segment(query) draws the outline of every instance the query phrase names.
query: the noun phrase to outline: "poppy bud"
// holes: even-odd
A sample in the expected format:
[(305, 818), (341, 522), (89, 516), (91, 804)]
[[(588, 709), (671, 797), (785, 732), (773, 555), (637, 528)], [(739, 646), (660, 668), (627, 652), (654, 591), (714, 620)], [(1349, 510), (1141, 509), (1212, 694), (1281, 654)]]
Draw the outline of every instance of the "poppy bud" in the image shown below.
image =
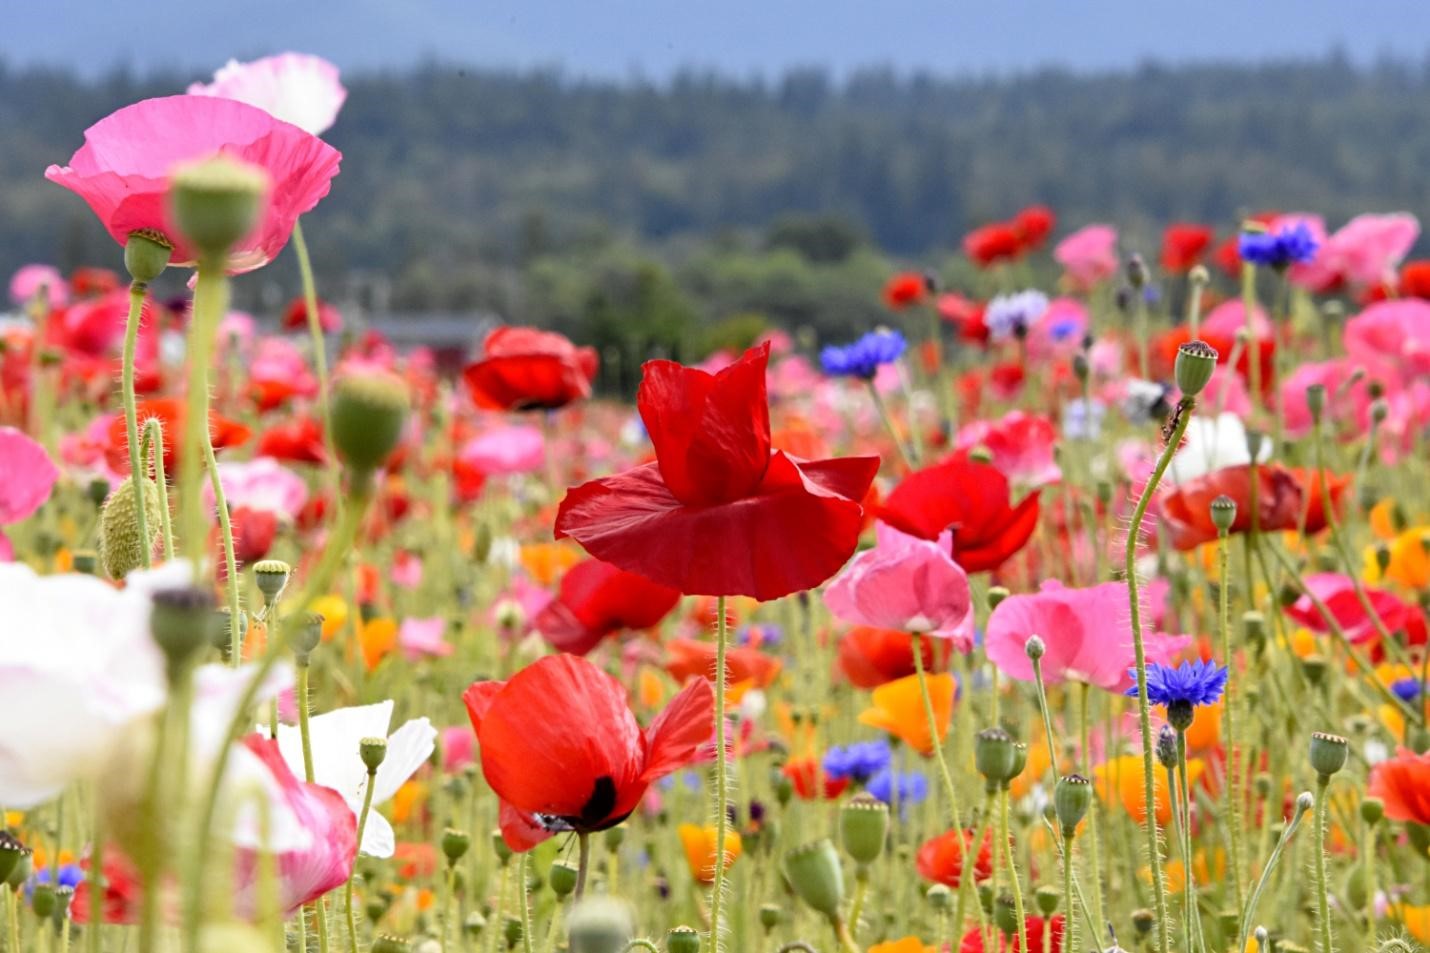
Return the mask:
[(0, 883), (7, 883), (9, 877), (22, 858), (29, 855), (30, 849), (26, 847), (11, 833), (5, 830), (0, 830)]
[(1041, 885), (1035, 891), (1035, 905), (1042, 916), (1047, 917), (1053, 914), (1058, 908), (1061, 898), (1061, 893), (1059, 889), (1050, 885)]
[(1332, 775), (1340, 771), (1346, 763), (1348, 752), (1348, 743), (1344, 737), (1315, 731), (1311, 736), (1309, 751), (1311, 765), (1317, 771), (1322, 783), (1326, 783)]
[(1091, 805), (1093, 790), (1090, 781), (1082, 775), (1072, 774), (1059, 779), (1055, 787), (1053, 802), (1059, 826), (1064, 837), (1070, 839), (1074, 836), (1077, 826), (1085, 816)]
[(34, 913), (42, 920), (51, 917), (55, 912), (57, 904), (54, 888), (49, 883), (43, 883), (35, 886), (32, 893), (31, 904)]
[(1366, 797), (1361, 801), (1359, 811), (1362, 820), (1369, 825), (1374, 826), (1380, 822), (1384, 815), (1384, 801), (1377, 797)]
[(172, 255), (172, 244), (161, 234), (153, 230), (142, 229), (130, 233), (125, 244), (124, 259), (126, 269), (135, 283), (144, 286), (158, 277), (168, 265)]
[(1308, 409), (1314, 422), (1319, 423), (1324, 410), (1326, 398), (1326, 389), (1324, 385), (1317, 383), (1307, 387), (1305, 395)]
[(1267, 930), (1264, 926), (1259, 926), (1254, 930), (1253, 935), (1258, 953), (1271, 950), (1269, 943), (1269, 934)]
[(1019, 929), (1014, 898), (1009, 893), (1002, 893), (995, 898), (993, 906), (993, 918), (995, 923), (1005, 936), (1012, 937)]
[(1236, 502), (1230, 497), (1226, 495), (1220, 495), (1212, 501), (1209, 508), (1211, 519), (1219, 534), (1228, 534), (1235, 521), (1237, 510)]
[(109, 578), (118, 581), (123, 579), (128, 573), (145, 565), (147, 561), (145, 557), (152, 553), (161, 530), (159, 490), (156, 483), (146, 477), (140, 477), (146, 516), (154, 515), (146, 520), (146, 539), (141, 539), (138, 526), (138, 492), (132, 475), (125, 479), (107, 498), (100, 513), (97, 548), (100, 563)]
[(182, 166), (172, 174), (169, 196), (171, 218), (181, 234), (205, 257), (222, 259), (233, 245), (251, 233), (259, 223), (264, 210), (264, 198), (270, 186), (269, 176), (260, 168), (224, 155), (218, 155)]
[(1037, 661), (1043, 657), (1046, 651), (1046, 644), (1042, 638), (1036, 634), (1032, 634), (1025, 644), (1025, 653), (1030, 660)]
[[(466, 853), (470, 845), (470, 837), (466, 832), (451, 828), (446, 828), (441, 840), (441, 848), (449, 864), (455, 865)], [(363, 763), (367, 763), (365, 758)]]
[(410, 409), (410, 398), (406, 384), (393, 374), (382, 372), (352, 373), (343, 376), (334, 384), (331, 408), (332, 440), (340, 457), (364, 479), (383, 464), (397, 445)]
[(315, 612), (305, 612), (291, 624), (289, 637), (291, 648), (299, 665), (307, 665), (309, 657), (321, 642), (324, 616)]
[(951, 909), (955, 900), (955, 893), (948, 885), (937, 883), (929, 887), (925, 895), (927, 900), (935, 910), (944, 911)]
[(371, 949), (371, 953), (409, 953), (410, 945), (406, 940), (393, 935), (385, 934), (378, 934), (374, 939)]
[(33, 860), (30, 849), (25, 849), (11, 870), (9, 876), (4, 880), (4, 885), (14, 889), (21, 887), (29, 878), (33, 872)]
[(673, 928), (666, 934), (666, 947), (667, 953), (700, 953), (701, 947), (701, 938), (700, 933), (690, 926), (682, 925)]
[(882, 852), (889, 825), (889, 810), (886, 804), (866, 793), (862, 793), (843, 805), (840, 812), (841, 838), (845, 849), (852, 859), (862, 866), (873, 863)]
[(1261, 449), (1265, 440), (1265, 435), (1260, 432), (1248, 428), (1245, 432), (1245, 440), (1249, 456), (1252, 461), (1256, 461), (1260, 458)]
[(153, 595), (150, 619), (151, 636), (164, 654), (171, 671), (178, 671), (210, 644), (214, 613), (214, 600), (211, 592), (198, 586), (161, 590)]
[(486, 919), (480, 912), (474, 911), (468, 914), (462, 925), (462, 930), (465, 935), (470, 938), (474, 938), (479, 937), (486, 925)]
[(496, 855), (500, 864), (505, 865), (510, 859), (513, 853), (511, 849), (506, 843), (499, 829), (491, 831), (490, 838), (493, 851)]
[(980, 774), (988, 781), (1001, 784), (1016, 776), (1015, 768), (1017, 757), (1012, 737), (1003, 728), (990, 728), (979, 732), (975, 739), (975, 765)]
[(1155, 914), (1150, 910), (1141, 908), (1133, 911), (1130, 917), (1135, 931), (1139, 937), (1146, 937), (1151, 931), (1156, 922)]
[(370, 775), (374, 775), (385, 759), (387, 751), (387, 740), (380, 737), (365, 737), (359, 741), (359, 751), (360, 757)]
[(1371, 421), (1375, 425), (1379, 425), (1383, 423), (1388, 416), (1389, 410), (1388, 404), (1384, 398), (1378, 398), (1372, 402), (1370, 410)]
[(1010, 595), (1010, 591), (1004, 586), (993, 586), (988, 590), (987, 597), (987, 602), (990, 610), (994, 609)]
[(551, 866), (548, 877), (548, 882), (558, 899), (563, 899), (574, 891), (579, 873), (578, 868), (565, 860), (556, 860)]
[(783, 918), (783, 911), (778, 905), (766, 903), (761, 906), (758, 913), (758, 918), (761, 925), (767, 932), (772, 931), (774, 927), (779, 925)]
[(1313, 685), (1322, 685), (1326, 674), (1328, 665), (1325, 658), (1317, 654), (1311, 654), (1301, 658), (1301, 667), (1309, 683)]
[(1203, 391), (1209, 382), (1216, 368), (1218, 352), (1204, 341), (1192, 341), (1181, 345), (1178, 349), (1174, 365), (1175, 381), (1185, 397), (1195, 397)]
[(504, 918), (502, 936), (508, 949), (514, 949), (521, 940), (524, 932), (522, 920), (512, 915), (508, 915)]
[(1310, 810), (1314, 807), (1314, 796), (1308, 791), (1304, 791), (1299, 794), (1295, 803), (1295, 807), (1298, 815), (1303, 814)]
[(291, 571), (289, 564), (281, 560), (273, 559), (266, 559), (258, 562), (253, 567), (255, 581), (265, 600), (265, 605), (271, 605), (287, 585)]
[(785, 853), (783, 868), (786, 880), (805, 903), (832, 920), (838, 917), (844, 894), (843, 872), (832, 843), (825, 838)]
[(624, 953), (634, 928), (628, 908), (621, 902), (609, 897), (589, 897), (578, 903), (572, 910), (568, 919), (568, 933), (570, 953)]
[(1188, 280), (1192, 285), (1206, 286), (1210, 281), (1210, 275), (1208, 270), (1203, 264), (1197, 264), (1190, 269), (1188, 273)]

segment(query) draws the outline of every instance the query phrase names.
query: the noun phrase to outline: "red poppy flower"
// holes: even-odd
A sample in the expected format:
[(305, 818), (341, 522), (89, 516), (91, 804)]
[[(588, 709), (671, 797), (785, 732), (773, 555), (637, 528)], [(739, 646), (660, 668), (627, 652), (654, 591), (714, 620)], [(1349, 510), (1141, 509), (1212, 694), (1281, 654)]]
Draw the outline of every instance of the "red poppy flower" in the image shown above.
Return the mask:
[(500, 327), (487, 334), (481, 357), (464, 370), (463, 377), (469, 392), (479, 407), (498, 410), (555, 409), (588, 397), (597, 369), (596, 351), (588, 347), (578, 348), (562, 335), (524, 327)]
[[(269, 552), (276, 537), (278, 528), (278, 516), (274, 511), (240, 506), (233, 510), (230, 517), (235, 551), (235, 559), (241, 565), (251, 564), (265, 558)], [(217, 565), (224, 564), (221, 558)]]
[[(858, 625), (843, 636), (838, 643), (838, 663), (841, 670), (853, 685), (862, 689), (869, 689), (916, 673), (912, 651), (912, 637), (908, 632)], [(921, 652), (926, 670), (937, 672), (946, 671), (954, 643), (947, 639), (920, 639)]]
[[(1337, 624), (1352, 641), (1359, 643), (1376, 640), (1378, 634), (1375, 623), (1376, 617), (1391, 634), (1403, 633), (1405, 643), (1412, 645), (1425, 644), (1427, 636), (1425, 615), (1418, 607), (1401, 599), (1390, 591), (1368, 586), (1362, 588), (1374, 613), (1374, 617), (1363, 608), (1352, 577), (1334, 573), (1312, 573), (1303, 577), (1303, 583), (1324, 605)], [(1328, 634), (1331, 627), (1314, 605), (1309, 595), (1303, 594), (1282, 611), (1300, 625), (1314, 632)]]
[[(665, 668), (674, 679), (683, 682), (694, 677), (708, 677), (715, 671), (716, 645), (712, 642), (683, 638), (668, 641)], [(778, 675), (782, 667), (780, 660), (751, 647), (736, 646), (727, 649), (726, 662), (728, 681), (732, 684), (749, 681), (759, 688), (767, 687)]]
[(1024, 248), (1019, 232), (1016, 228), (1006, 223), (993, 223), (976, 229), (966, 235), (963, 242), (964, 253), (980, 268), (986, 268), (998, 262), (1017, 258)]
[[(1210, 514), (1210, 504), (1219, 496), (1226, 495), (1237, 503), (1237, 512), (1230, 533), (1248, 532), (1252, 525), (1251, 499), (1251, 466), (1247, 464), (1219, 469), (1176, 486), (1161, 499), (1162, 518), (1170, 533), (1173, 546), (1179, 550), (1187, 550), (1217, 539), (1218, 533)], [(1257, 466), (1258, 489), (1259, 529), (1267, 531), (1297, 528), (1303, 504), (1303, 488), (1291, 472), (1277, 465)]]
[(1184, 273), (1200, 262), (1214, 238), (1214, 231), (1211, 227), (1192, 223), (1179, 222), (1169, 225), (1164, 232), (1161, 256), (1162, 267), (1172, 273)]
[(886, 307), (896, 311), (921, 303), (928, 294), (928, 283), (922, 274), (915, 272), (902, 272), (889, 279), (884, 288), (883, 296)]
[(1379, 798), (1384, 802), (1386, 818), (1430, 826), (1430, 753), (1418, 755), (1402, 747), (1394, 758), (1380, 762), (1372, 768), (1368, 792), (1370, 796)]
[[(1203, 326), (1199, 337), (1217, 351), (1218, 366), (1227, 366), (1233, 354), (1240, 354), (1234, 369), (1249, 386), (1251, 379), (1251, 348), (1247, 346), (1236, 347), (1235, 335), (1216, 331)], [(1158, 335), (1152, 342), (1152, 355), (1156, 372), (1164, 378), (1173, 378), (1176, 355), (1180, 347), (1193, 339), (1189, 326), (1181, 325)], [(1258, 336), (1256, 349), (1262, 390), (1269, 394), (1276, 378), (1273, 372), (1277, 344), (1273, 336)]]
[[(932, 883), (938, 883), (955, 888), (959, 887), (965, 863), (965, 853), (974, 840), (975, 834), (972, 830), (950, 830), (927, 841), (919, 848), (916, 857), (916, 867), (921, 877)], [(976, 857), (972, 860), (971, 868), (976, 882), (988, 879), (992, 871), (991, 846), (991, 835), (986, 831)]]
[[(103, 895), (101, 903), (102, 923), (134, 925), (140, 921), (142, 906), (142, 880), (138, 868), (125, 856), (111, 846), (103, 853), (102, 870)], [(87, 875), (75, 888), (71, 903), (70, 914), (76, 923), (87, 925), (90, 921), (91, 891), (95, 878)], [(87, 873), (92, 867), (91, 861), (87, 859), (81, 862), (81, 866)]]
[(953, 539), (952, 556), (968, 573), (996, 569), (1026, 544), (1036, 527), (1039, 514), (1039, 495), (1036, 490), (1023, 498), (1015, 507), (1010, 505), (1010, 489), (1007, 477), (994, 466), (959, 456), (910, 474), (893, 490), (879, 512), (879, 518), (904, 533), (935, 542), (943, 532), (951, 530)]
[(1021, 247), (1024, 251), (1036, 249), (1042, 245), (1051, 233), (1057, 220), (1051, 209), (1043, 205), (1032, 205), (1018, 212), (1011, 223), (1019, 238)]
[[(1016, 931), (1011, 938), (1000, 929), (993, 931), (997, 938), (997, 953), (1021, 953), (1023, 932), (1027, 935), (1029, 953), (1060, 953), (1064, 928), (1064, 915), (1054, 914), (1048, 927), (1050, 949), (1045, 950), (1043, 945), (1044, 921), (1040, 916), (1030, 914), (1025, 916), (1025, 931)], [(975, 927), (965, 933), (960, 942), (958, 953), (984, 953), (984, 944), (981, 930)]]
[(680, 599), (680, 592), (597, 559), (587, 559), (571, 568), (563, 575), (558, 596), (539, 613), (535, 621), (535, 628), (558, 650), (586, 656), (605, 637), (627, 629), (646, 629), (655, 626), (673, 609)]
[[(180, 398), (154, 398), (137, 402), (136, 413), (141, 441), (145, 422), (151, 418), (160, 419), (163, 428), (164, 464), (167, 474), (175, 475), (180, 446), (184, 432), (185, 404)], [(118, 473), (127, 474), (129, 470), (129, 454), (125, 417), (119, 413), (110, 422), (107, 434), (106, 459), (110, 467)], [(252, 434), (248, 427), (209, 410), (209, 436), (215, 451), (245, 443)]]
[(1405, 263), (1402, 267), (1399, 277), (1398, 292), (1401, 297), (1426, 299), (1430, 299), (1430, 260), (1418, 260)]
[(832, 778), (825, 773), (821, 762), (818, 758), (811, 756), (802, 756), (789, 759), (782, 767), (781, 773), (790, 780), (795, 793), (801, 800), (835, 800), (846, 790), (851, 782), (849, 777)]
[(990, 333), (986, 323), (986, 303), (964, 297), (955, 293), (946, 293), (938, 297), (936, 306), (941, 318), (955, 326), (960, 340), (981, 344), (986, 343)]
[(72, 272), (69, 281), (71, 293), (76, 298), (103, 295), (122, 288), (124, 284), (117, 273), (109, 269), (97, 267), (79, 267)]
[(327, 455), (321, 424), (314, 417), (297, 417), (287, 421), (272, 425), (260, 435), (256, 453), (261, 456), (269, 456), (284, 462), (323, 464), (327, 461)]
[(502, 801), (501, 826), (505, 840), (513, 850), (525, 851), (558, 831), (594, 832), (618, 825), (637, 807), (650, 783), (698, 760), (713, 735), (714, 692), (706, 679), (692, 680), (645, 730), (637, 722), (620, 683), (584, 658), (564, 654), (541, 658), (505, 682), (475, 682), (463, 695), (480, 747), (483, 776)]
[[(282, 327), (287, 330), (306, 330), (308, 326), (307, 308), (304, 298), (299, 297), (292, 300), (285, 309), (282, 316)], [(320, 298), (317, 302), (319, 325), (324, 333), (334, 333), (342, 328), (341, 314), (335, 306)]]
[[(1289, 468), (1290, 472), (1302, 489), (1303, 504), (1306, 508), (1304, 523), (1305, 532), (1309, 534), (1317, 533), (1328, 526), (1327, 515), (1324, 510), (1321, 483), (1321, 471), (1313, 468)], [(1351, 476), (1326, 471), (1325, 475), (1328, 487), (1331, 505), (1338, 517), (1343, 508), (1342, 499), (1351, 482)]]
[(772, 448), (766, 392), (769, 345), (764, 343), (715, 375), (665, 360), (645, 364), (637, 406), (656, 450), (656, 461), (573, 488), (561, 502), (555, 526), (557, 538), (572, 536), (595, 556), (687, 594), (748, 596), (765, 601), (818, 586), (846, 562), (857, 546), (863, 515), (861, 503), (880, 464), (877, 456), (804, 461)]

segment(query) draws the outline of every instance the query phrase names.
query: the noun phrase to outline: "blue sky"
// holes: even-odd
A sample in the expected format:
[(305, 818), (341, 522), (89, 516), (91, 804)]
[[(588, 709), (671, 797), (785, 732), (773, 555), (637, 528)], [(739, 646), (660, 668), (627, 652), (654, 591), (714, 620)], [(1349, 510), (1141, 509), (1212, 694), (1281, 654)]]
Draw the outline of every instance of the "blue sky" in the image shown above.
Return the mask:
[(557, 66), (574, 76), (662, 78), (685, 66), (708, 67), (735, 75), (776, 74), (790, 67), (816, 65), (841, 73), (866, 65), (892, 65), (958, 75), (1018, 72), (1049, 65), (1091, 70), (1128, 68), (1149, 57), (1164, 62), (1256, 60), (1319, 56), (1338, 46), (1359, 63), (1384, 55), (1421, 61), (1430, 53), (1430, 3), (1425, 0), (1198, 0), (1192, 3), (1127, 0), (735, 0), (246, 0), (242, 3), (159, 0), (51, 0), (47, 4), (18, 0), (7, 13), (0, 54), (9, 64), (70, 64), (93, 75), (120, 63), (143, 71), (171, 67), (203, 73), (232, 56), (245, 58), (291, 48), (323, 54), (349, 70), (404, 66), (428, 58), (471, 66)]

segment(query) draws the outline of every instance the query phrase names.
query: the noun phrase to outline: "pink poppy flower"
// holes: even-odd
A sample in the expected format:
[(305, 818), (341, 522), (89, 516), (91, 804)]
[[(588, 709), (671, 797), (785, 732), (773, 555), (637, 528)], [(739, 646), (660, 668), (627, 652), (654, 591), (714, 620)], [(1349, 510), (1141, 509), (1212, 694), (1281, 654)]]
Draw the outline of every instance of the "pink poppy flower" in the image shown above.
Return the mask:
[(1073, 286), (1080, 290), (1087, 290), (1116, 273), (1119, 265), (1116, 247), (1118, 237), (1116, 229), (1109, 225), (1096, 224), (1086, 226), (1064, 238), (1054, 249), (1053, 257), (1064, 269)]
[[(1128, 588), (1125, 582), (1109, 582), (1086, 588), (1068, 588), (1055, 581), (1048, 581), (1038, 593), (1011, 596), (1000, 603), (989, 618), (986, 635), (986, 653), (1003, 674), (1020, 681), (1033, 681), (1033, 668), (1025, 650), (1026, 641), (1036, 633), (1047, 648), (1040, 665), (1047, 684), (1079, 681), (1119, 694), (1132, 683), (1127, 670), (1135, 663), (1130, 617)], [(1148, 662), (1168, 663), (1192, 643), (1191, 637), (1149, 633), (1145, 641)], [(1143, 612), (1145, 625), (1153, 625), (1154, 612)], [(1153, 600), (1144, 592), (1144, 601), (1150, 606)]]
[(466, 442), (457, 453), (460, 461), (488, 475), (502, 475), (538, 472), (544, 467), (546, 450), (544, 437), (539, 429), (527, 426), (499, 426), (482, 433)]
[(288, 52), (243, 63), (232, 60), (216, 72), (212, 83), (192, 83), (187, 91), (190, 95), (216, 97), (242, 102), (258, 108), (315, 136), (322, 134), (332, 126), (348, 94), (339, 80), (339, 70), (333, 63), (314, 55)]
[(1331, 420), (1350, 421), (1363, 428), (1369, 425), (1370, 410), (1369, 379), (1364, 377), (1354, 384), (1349, 383), (1358, 366), (1349, 359), (1339, 358), (1330, 361), (1305, 363), (1298, 366), (1281, 384), (1284, 426), (1289, 435), (1300, 436), (1310, 432), (1313, 421), (1306, 394), (1309, 387), (1319, 384), (1324, 388), (1329, 398), (1324, 411)]
[(410, 590), (415, 589), (420, 585), (423, 575), (423, 563), (421, 558), (405, 550), (399, 550), (394, 554), (390, 569), (389, 576), (394, 585)]
[[(307, 502), (309, 493), (307, 485), (303, 478), (271, 457), (258, 457), (248, 462), (221, 462), (218, 468), (227, 503), (232, 511), (242, 508), (275, 514), (289, 521), (296, 519)], [(213, 506), (212, 487), (206, 482), (204, 490), (206, 505)]]
[(1088, 326), (1087, 310), (1083, 303), (1072, 298), (1060, 297), (1052, 300), (1039, 318), (1029, 327), (1026, 341), (1027, 353), (1031, 358), (1047, 360), (1063, 357), (1069, 357), (1080, 348)]
[(446, 621), (442, 616), (424, 618), (408, 618), (403, 620), (398, 631), (398, 644), (404, 655), (409, 661), (417, 661), (426, 658), (446, 657), (452, 654), (453, 646), (444, 640)]
[(116, 242), (123, 246), (132, 232), (145, 229), (164, 235), (174, 245), (173, 264), (183, 267), (194, 265), (197, 255), (169, 223), (166, 198), (174, 167), (221, 152), (261, 168), (271, 179), (268, 206), (259, 227), (232, 250), (227, 269), (234, 274), (252, 270), (272, 260), (285, 246), (297, 217), (313, 209), (326, 194), (338, 169), (341, 153), (312, 135), (255, 107), (231, 100), (194, 96), (176, 96), (145, 100), (119, 110), (85, 130), (85, 143), (66, 166), (50, 165), (45, 177), (83, 197)]
[[(1335, 573), (1314, 573), (1303, 578), (1307, 589), (1322, 601), (1348, 637), (1354, 642), (1366, 642), (1377, 635), (1373, 619), (1363, 608), (1355, 592), (1353, 581), (1347, 575)], [(1391, 592), (1372, 587), (1366, 587), (1367, 598), (1384, 627), (1391, 633), (1406, 632), (1412, 644), (1425, 642), (1425, 619), (1420, 609), (1405, 602)], [(1313, 632), (1327, 634), (1330, 628), (1308, 596), (1303, 594), (1284, 611), (1289, 617)]]
[(1430, 374), (1430, 303), (1419, 298), (1379, 302), (1372, 305), (1347, 322), (1344, 333), (1344, 344), (1351, 359), (1373, 366), (1390, 363), (1403, 373), (1420, 377)]
[(982, 446), (991, 452), (993, 465), (1007, 476), (1011, 482), (1027, 487), (1035, 487), (1058, 482), (1062, 475), (1053, 455), (1053, 445), (1057, 438), (1053, 423), (1045, 417), (1020, 411), (1011, 411), (998, 421), (975, 420), (961, 428), (955, 440), (954, 451), (961, 452)]
[(12, 277), (9, 286), (10, 301), (17, 307), (25, 307), (43, 291), (50, 311), (65, 306), (68, 301), (68, 287), (60, 272), (52, 266), (41, 264), (29, 264), (18, 269)]
[(0, 525), (15, 523), (30, 516), (48, 499), (59, 473), (43, 446), (13, 427), (0, 426), (0, 472), (5, 476), (0, 481)]
[(970, 589), (965, 571), (951, 558), (952, 536), (947, 532), (936, 542), (918, 539), (879, 522), (876, 547), (857, 554), (827, 587), (823, 597), (833, 615), (850, 623), (950, 639), (961, 652), (970, 650), (974, 623)]
[(439, 734), (444, 773), (453, 774), (469, 765), (476, 763), (476, 754), (475, 735), (469, 724), (442, 728)]
[(1395, 284), (1397, 269), (1419, 236), (1421, 226), (1414, 215), (1401, 212), (1388, 214), (1363, 214), (1355, 217), (1331, 235), (1313, 263), (1329, 270), (1336, 280), (1332, 284), (1340, 283), (1359, 289)]
[[(1240, 300), (1234, 299), (1223, 302), (1208, 313), (1201, 323), (1202, 334), (1234, 340), (1236, 335), (1247, 326), (1244, 306)], [(1265, 311), (1258, 306), (1253, 309), (1252, 315), (1251, 330), (1259, 340), (1270, 340), (1273, 335), (1272, 325)]]

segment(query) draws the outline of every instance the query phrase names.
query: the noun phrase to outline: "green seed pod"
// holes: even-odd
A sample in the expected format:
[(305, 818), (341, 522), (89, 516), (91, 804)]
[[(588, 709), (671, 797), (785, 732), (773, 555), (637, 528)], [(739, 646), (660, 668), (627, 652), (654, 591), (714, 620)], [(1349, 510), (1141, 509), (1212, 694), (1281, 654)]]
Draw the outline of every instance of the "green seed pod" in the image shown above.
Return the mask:
[(624, 953), (634, 931), (631, 915), (627, 905), (611, 897), (588, 897), (576, 904), (570, 912), (568, 920), (568, 933), (570, 953)]
[(1300, 662), (1303, 671), (1309, 683), (1318, 686), (1323, 684), (1328, 666), (1327, 660), (1321, 655), (1312, 653), (1302, 658)]
[(1150, 910), (1142, 908), (1133, 911), (1130, 918), (1136, 933), (1139, 937), (1147, 937), (1156, 923), (1155, 914)]
[(33, 872), (33, 863), (32, 852), (26, 848), (15, 863), (3, 884), (12, 888), (19, 888), (27, 881)]
[(1175, 360), (1174, 373), (1177, 385), (1185, 397), (1195, 397), (1203, 391), (1209, 382), (1216, 368), (1218, 356), (1217, 350), (1203, 341), (1192, 341), (1179, 346)]
[(129, 476), (107, 498), (100, 513), (97, 546), (99, 561), (107, 577), (117, 581), (122, 580), (128, 573), (145, 565), (145, 554), (152, 554), (161, 530), (159, 491), (156, 482), (142, 476), (139, 484), (142, 488), (146, 521), (146, 539), (141, 539), (138, 528), (137, 495), (135, 480)]
[(387, 740), (380, 737), (366, 737), (359, 740), (359, 748), (360, 757), (369, 774), (375, 774), (385, 759), (387, 751)]
[(410, 410), (410, 399), (407, 386), (401, 378), (386, 372), (344, 374), (334, 385), (330, 411), (332, 426), (331, 439), (343, 461), (364, 479), (385, 462), (397, 445)]
[(1036, 889), (1034, 899), (1035, 905), (1041, 915), (1046, 918), (1051, 915), (1058, 909), (1061, 899), (1061, 891), (1056, 887), (1049, 885), (1041, 885)]
[(1005, 783), (1016, 776), (1015, 768), (1017, 759), (1013, 738), (1004, 729), (995, 727), (983, 730), (976, 735), (974, 752), (976, 768), (987, 781), (1000, 784)]
[(701, 934), (690, 926), (681, 925), (673, 928), (667, 933), (665, 945), (668, 953), (701, 953)]
[(290, 647), (299, 665), (306, 665), (312, 653), (321, 643), (324, 618), (319, 612), (302, 612), (289, 623), (286, 619), (284, 627), (288, 634)]
[(492, 848), (500, 864), (505, 866), (513, 855), (513, 852), (506, 842), (500, 831), (501, 830), (493, 830), (490, 835), (490, 840)]
[(609, 850), (614, 851), (618, 850), (625, 840), (625, 829), (623, 825), (617, 825), (606, 830), (604, 834), (604, 838), (606, 846)]
[(1086, 815), (1091, 805), (1093, 794), (1092, 784), (1085, 776), (1072, 774), (1059, 779), (1055, 787), (1053, 802), (1060, 830), (1065, 838), (1072, 839), (1078, 825)]
[(170, 217), (180, 233), (204, 258), (215, 259), (220, 265), (232, 246), (250, 234), (258, 224), (263, 210), (263, 199), (270, 186), (269, 176), (260, 167), (222, 155), (218, 155), (182, 166), (172, 175), (169, 196)]
[(925, 894), (926, 899), (935, 910), (944, 911), (952, 909), (955, 899), (954, 891), (945, 884), (937, 883), (929, 887)]
[(371, 953), (410, 953), (410, 944), (404, 939), (390, 934), (379, 934), (374, 938), (371, 948)]
[(156, 279), (166, 268), (172, 256), (172, 243), (158, 231), (142, 229), (130, 233), (125, 244), (124, 259), (126, 269), (133, 280), (141, 285), (146, 285)]
[(462, 931), (465, 936), (472, 938), (479, 937), (486, 925), (486, 919), (480, 912), (474, 911), (468, 914), (462, 924)]
[(548, 882), (558, 899), (563, 899), (574, 891), (579, 874), (578, 867), (564, 860), (557, 860), (551, 866), (548, 877)]
[(1371, 826), (1377, 825), (1384, 817), (1384, 801), (1377, 797), (1366, 797), (1360, 803), (1359, 812), (1363, 821)]
[(994, 609), (1010, 595), (1010, 591), (1004, 586), (992, 586), (987, 593), (987, 603), (990, 610)]
[(767, 933), (779, 925), (783, 918), (783, 910), (778, 905), (766, 903), (761, 906), (758, 913), (758, 920)]
[(198, 587), (185, 587), (159, 591), (153, 595), (150, 622), (151, 636), (164, 654), (171, 671), (176, 671), (190, 662), (212, 643), (214, 624), (214, 599), (211, 591)]
[(783, 868), (786, 880), (803, 901), (813, 909), (831, 919), (838, 917), (844, 895), (843, 872), (833, 845), (828, 839), (822, 839), (785, 853)]
[(1005, 936), (1012, 937), (1018, 932), (1020, 926), (1017, 919), (1015, 901), (1011, 894), (1003, 893), (994, 898), (993, 909), (993, 918), (995, 923)]
[(1309, 751), (1311, 765), (1321, 778), (1323, 782), (1343, 768), (1346, 762), (1348, 753), (1348, 744), (1345, 738), (1327, 733), (1316, 732), (1311, 735)]
[(31, 900), (32, 911), (41, 919), (48, 919), (55, 914), (58, 903), (54, 888), (49, 884), (37, 884), (33, 890)]
[(1021, 775), (1026, 768), (1028, 757), (1028, 747), (1026, 743), (1020, 742), (1014, 742), (1014, 758), (1011, 777), (1007, 780), (1011, 780)]
[(521, 940), (524, 932), (522, 921), (517, 917), (508, 915), (503, 918), (502, 935), (508, 949), (514, 949)]
[(0, 884), (6, 883), (11, 873), (19, 863), (21, 859), (29, 855), (30, 849), (24, 846), (13, 834), (6, 830), (0, 830)]
[(441, 849), (449, 864), (454, 866), (467, 852), (470, 845), (470, 835), (463, 831), (451, 828), (447, 828), (444, 832), (441, 841)]
[(369, 922), (376, 923), (384, 916), (388, 909), (389, 905), (386, 900), (380, 897), (373, 897), (368, 899), (365, 905), (364, 910)]
[(1209, 507), (1211, 519), (1219, 534), (1225, 534), (1230, 531), (1235, 521), (1237, 510), (1237, 505), (1231, 497), (1224, 495), (1220, 495), (1213, 500)]
[(291, 572), (289, 564), (281, 560), (273, 559), (266, 559), (256, 563), (253, 567), (255, 581), (265, 600), (265, 605), (272, 605), (275, 599), (282, 593), (288, 582)]
[(861, 793), (842, 806), (840, 813), (841, 838), (845, 850), (854, 861), (862, 866), (873, 863), (882, 853), (889, 826), (889, 809), (885, 803), (866, 793)]

